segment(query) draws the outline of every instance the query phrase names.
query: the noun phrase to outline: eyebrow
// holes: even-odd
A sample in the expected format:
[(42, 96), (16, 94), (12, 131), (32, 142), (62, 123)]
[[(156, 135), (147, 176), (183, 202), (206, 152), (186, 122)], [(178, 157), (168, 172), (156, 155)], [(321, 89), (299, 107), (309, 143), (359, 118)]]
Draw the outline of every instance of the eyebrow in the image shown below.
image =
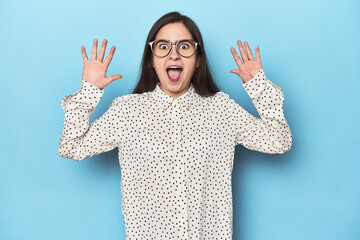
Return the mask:
[[(195, 41), (193, 39), (185, 38), (183, 39), (174, 40), (176, 41), (174, 42), (181, 40), (191, 40)], [(154, 39), (157, 40), (166, 40), (170, 42), (171, 42), (170, 39), (167, 39), (162, 38), (158, 39)]]

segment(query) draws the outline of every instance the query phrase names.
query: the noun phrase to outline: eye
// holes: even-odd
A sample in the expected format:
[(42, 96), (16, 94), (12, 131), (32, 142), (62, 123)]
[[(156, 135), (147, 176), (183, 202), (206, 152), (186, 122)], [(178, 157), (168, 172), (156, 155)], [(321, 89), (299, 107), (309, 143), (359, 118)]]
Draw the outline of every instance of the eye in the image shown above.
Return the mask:
[[(184, 43), (180, 45), (180, 49), (188, 49), (189, 47), (189, 45)], [(184, 47), (183, 48), (183, 46), (184, 46)]]
[[(168, 48), (167, 44), (160, 44), (159, 47), (160, 49), (167, 49)], [(165, 47), (166, 48), (164, 48), (164, 47)]]

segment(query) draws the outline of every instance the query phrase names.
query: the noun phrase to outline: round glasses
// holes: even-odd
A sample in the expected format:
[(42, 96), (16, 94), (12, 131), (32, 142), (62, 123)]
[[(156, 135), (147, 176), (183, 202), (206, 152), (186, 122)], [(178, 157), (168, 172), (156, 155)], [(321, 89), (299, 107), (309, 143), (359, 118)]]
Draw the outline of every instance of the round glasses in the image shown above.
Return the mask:
[(181, 56), (186, 57), (190, 57), (196, 52), (197, 48), (197, 46), (201, 44), (189, 39), (187, 39), (179, 40), (174, 43), (164, 39), (159, 39), (148, 43), (149, 44), (154, 55), (158, 56), (159, 57), (166, 57), (170, 52), (172, 48), (172, 45), (175, 45), (177, 51)]

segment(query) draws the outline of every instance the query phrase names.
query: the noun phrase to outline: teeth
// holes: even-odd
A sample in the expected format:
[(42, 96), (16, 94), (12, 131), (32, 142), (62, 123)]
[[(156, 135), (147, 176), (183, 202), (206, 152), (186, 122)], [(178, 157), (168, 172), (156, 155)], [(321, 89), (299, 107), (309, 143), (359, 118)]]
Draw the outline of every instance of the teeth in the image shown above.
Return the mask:
[(167, 68), (167, 70), (170, 69), (178, 69), (182, 70), (182, 68), (180, 67), (171, 67)]

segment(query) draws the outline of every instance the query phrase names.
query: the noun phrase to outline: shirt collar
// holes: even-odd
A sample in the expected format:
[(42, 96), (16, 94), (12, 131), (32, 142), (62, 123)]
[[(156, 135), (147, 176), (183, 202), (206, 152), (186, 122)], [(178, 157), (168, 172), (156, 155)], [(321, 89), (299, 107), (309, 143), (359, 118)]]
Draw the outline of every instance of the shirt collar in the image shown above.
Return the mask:
[(191, 82), (189, 88), (186, 92), (176, 99), (170, 96), (163, 91), (160, 87), (160, 82), (157, 82), (156, 86), (152, 93), (155, 99), (161, 102), (162, 108), (165, 111), (171, 104), (178, 103), (185, 107), (187, 111), (188, 110), (189, 110), (196, 96), (196, 93), (193, 85)]

